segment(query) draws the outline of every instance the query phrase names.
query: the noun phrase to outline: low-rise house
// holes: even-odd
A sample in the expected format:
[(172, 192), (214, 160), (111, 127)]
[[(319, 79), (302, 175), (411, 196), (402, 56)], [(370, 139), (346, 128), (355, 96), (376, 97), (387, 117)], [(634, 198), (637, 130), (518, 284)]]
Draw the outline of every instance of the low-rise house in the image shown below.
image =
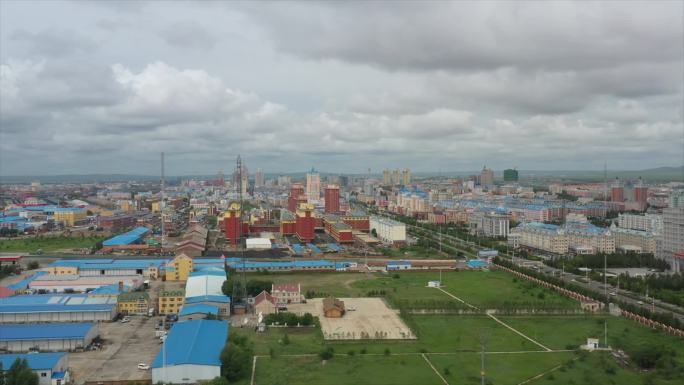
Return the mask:
[(344, 302), (336, 298), (332, 297), (328, 297), (323, 300), (323, 310), (325, 318), (341, 318), (345, 313), (345, 309)]
[(117, 297), (118, 311), (124, 314), (138, 314), (143, 315), (148, 313), (149, 305), (150, 298), (148, 293), (144, 292), (123, 292)]
[(255, 314), (263, 314), (263, 315), (275, 313), (277, 312), (277, 308), (274, 297), (271, 294), (264, 290), (254, 298), (254, 310)]
[(159, 315), (174, 314), (178, 314), (181, 308), (184, 304), (185, 296), (185, 290), (182, 288), (175, 289), (165, 289), (160, 291), (158, 295), (158, 307), (157, 311)]
[(271, 294), (275, 300), (276, 305), (284, 305), (294, 303), (300, 303), (303, 301), (303, 297), (301, 293), (301, 287), (300, 283), (286, 283), (284, 284), (272, 284)]

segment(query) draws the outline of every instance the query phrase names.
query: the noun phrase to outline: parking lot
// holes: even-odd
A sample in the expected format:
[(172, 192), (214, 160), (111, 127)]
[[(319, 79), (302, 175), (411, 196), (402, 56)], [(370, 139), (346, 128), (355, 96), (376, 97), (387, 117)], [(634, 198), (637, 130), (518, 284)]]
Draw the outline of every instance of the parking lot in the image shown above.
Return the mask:
[(345, 303), (346, 313), (342, 318), (326, 318), (323, 314), (323, 298), (308, 299), (306, 304), (288, 304), (288, 311), (298, 314), (302, 314), (308, 312), (319, 318), (324, 339), (342, 339), (346, 340), (357, 339), (413, 339), (417, 338), (401, 319), (395, 310), (390, 309), (381, 298), (339, 298)]
[(87, 381), (126, 380), (133, 381), (151, 379), (151, 370), (141, 370), (137, 369), (138, 362), (151, 365), (160, 347), (159, 338), (154, 336), (155, 326), (159, 317), (133, 316), (128, 323), (115, 322), (99, 324), (100, 336), (104, 342), (101, 350), (70, 353), (69, 359), (72, 378), (75, 384), (82, 384)]

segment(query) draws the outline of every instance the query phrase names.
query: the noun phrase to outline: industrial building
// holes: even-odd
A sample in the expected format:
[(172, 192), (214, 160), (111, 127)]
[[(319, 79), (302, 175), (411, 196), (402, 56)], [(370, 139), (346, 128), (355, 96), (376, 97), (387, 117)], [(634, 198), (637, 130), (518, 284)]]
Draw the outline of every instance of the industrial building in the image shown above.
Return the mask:
[(77, 293), (89, 292), (102, 287), (106, 287), (114, 285), (118, 285), (128, 290), (132, 290), (142, 286), (144, 279), (140, 276), (87, 276), (83, 277), (79, 275), (56, 275), (46, 274), (37, 277), (28, 284), (29, 288), (39, 292), (44, 291), (48, 293), (79, 292)]
[(117, 298), (118, 312), (125, 314), (135, 314), (142, 315), (147, 314), (150, 307), (150, 298), (148, 292), (125, 292), (119, 294)]
[(118, 235), (112, 238), (103, 241), (103, 247), (114, 246), (122, 246), (134, 244), (138, 244), (142, 243), (143, 236), (147, 234), (150, 230), (145, 227), (136, 227), (136, 228), (126, 233)]
[(222, 290), (223, 281), (226, 281), (226, 275), (224, 271), (218, 272), (202, 271), (200, 272), (195, 272), (191, 273), (187, 281), (185, 290), (186, 298), (191, 297), (211, 295), (223, 295)]
[[(201, 305), (205, 305), (214, 307), (218, 309), (218, 315), (227, 317), (230, 316), (230, 309), (231, 301), (230, 297), (223, 295), (201, 295), (203, 296), (185, 297), (183, 307), (187, 306)], [(182, 308), (179, 310), (181, 311), (184, 309)]]
[(221, 375), (221, 365), (220, 354), (228, 340), (229, 332), (229, 325), (228, 321), (212, 320), (192, 320), (177, 323), (173, 326), (152, 365), (152, 383), (164, 383), (187, 384), (210, 380)]
[(55, 353), (12, 354), (0, 354), (0, 363), (3, 371), (7, 371), (17, 359), (26, 359), (29, 368), (38, 376), (39, 381), (38, 385), (65, 385), (69, 382), (68, 365), (68, 354), (63, 352), (57, 352)]
[(93, 323), (50, 323), (46, 324), (11, 324), (3, 325), (0, 329), (0, 350), (11, 352), (48, 351), (69, 351), (87, 347), (99, 333), (97, 325)]
[(384, 243), (393, 244), (406, 242), (406, 224), (391, 219), (374, 216), (370, 218), (370, 226), (371, 232), (374, 230), (380, 240)]
[(19, 295), (0, 299), (0, 323), (47, 322), (80, 322), (109, 321), (113, 319), (117, 310), (116, 298), (91, 296), (82, 294), (48, 294), (46, 295)]
[(162, 259), (79, 259), (77, 260), (59, 260), (50, 264), (47, 269), (48, 273), (54, 275), (106, 276), (135, 276), (142, 275), (143, 277), (155, 279), (160, 276), (160, 272), (164, 266), (168, 263), (168, 260)]
[(186, 321), (196, 319), (204, 319), (209, 314), (219, 317), (220, 310), (218, 306), (210, 305), (202, 303), (197, 304), (192, 304), (184, 305), (181, 310), (179, 314), (179, 320)]

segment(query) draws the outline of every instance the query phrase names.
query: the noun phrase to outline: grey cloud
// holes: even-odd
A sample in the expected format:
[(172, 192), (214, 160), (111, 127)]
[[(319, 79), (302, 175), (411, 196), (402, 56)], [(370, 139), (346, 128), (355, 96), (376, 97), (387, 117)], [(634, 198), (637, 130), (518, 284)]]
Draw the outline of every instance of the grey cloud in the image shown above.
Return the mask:
[(25, 44), (28, 51), (31, 55), (57, 57), (66, 56), (77, 53), (90, 53), (97, 49), (97, 44), (91, 39), (75, 31), (69, 29), (55, 28), (50, 28), (35, 33), (24, 30), (17, 30), (11, 33), (10, 38), (15, 41)]
[(558, 70), (604, 68), (631, 61), (673, 62), (681, 60), (682, 6), (680, 2), (577, 3), (557, 2), (425, 2), (398, 2), (389, 7), (383, 2), (323, 3), (288, 3), (270, 7), (246, 6), (241, 9), (268, 30), (280, 50), (313, 59), (331, 59), (379, 66), (394, 70), (444, 70), (465, 71), (511, 67), (534, 70)]
[(190, 21), (185, 21), (181, 22), (176, 22), (169, 25), (158, 33), (170, 45), (182, 48), (199, 49), (209, 50), (213, 48), (218, 41), (217, 37), (208, 32), (206, 28), (196, 22)]

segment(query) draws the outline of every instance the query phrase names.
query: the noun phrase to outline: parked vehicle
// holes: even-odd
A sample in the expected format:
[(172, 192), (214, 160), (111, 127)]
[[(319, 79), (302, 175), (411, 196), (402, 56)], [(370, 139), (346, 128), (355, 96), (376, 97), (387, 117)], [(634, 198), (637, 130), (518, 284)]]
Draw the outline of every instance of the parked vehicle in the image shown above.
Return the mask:
[(120, 322), (123, 323), (127, 323), (131, 321), (130, 317), (126, 316), (124, 316), (121, 320)]
[(139, 363), (137, 366), (138, 369), (143, 370), (149, 370), (150, 368), (150, 366), (144, 363)]
[(154, 308), (149, 308), (148, 311), (148, 317), (150, 317), (154, 316), (154, 312), (155, 312)]

